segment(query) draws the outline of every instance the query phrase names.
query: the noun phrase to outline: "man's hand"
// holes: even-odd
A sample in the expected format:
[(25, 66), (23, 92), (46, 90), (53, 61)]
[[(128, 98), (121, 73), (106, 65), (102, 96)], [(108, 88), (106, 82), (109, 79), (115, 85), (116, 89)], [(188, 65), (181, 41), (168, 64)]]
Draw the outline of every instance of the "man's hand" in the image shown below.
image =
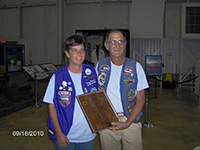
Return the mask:
[(127, 119), (126, 122), (112, 122), (111, 124), (112, 126), (107, 129), (114, 130), (120, 130), (128, 128), (131, 124), (140, 114), (145, 103), (145, 91), (143, 90), (139, 90), (141, 91), (137, 91), (137, 96), (136, 103), (130, 115)]
[(111, 124), (112, 126), (107, 129), (114, 130), (120, 130), (128, 128), (130, 125), (130, 123), (126, 122), (112, 122)]

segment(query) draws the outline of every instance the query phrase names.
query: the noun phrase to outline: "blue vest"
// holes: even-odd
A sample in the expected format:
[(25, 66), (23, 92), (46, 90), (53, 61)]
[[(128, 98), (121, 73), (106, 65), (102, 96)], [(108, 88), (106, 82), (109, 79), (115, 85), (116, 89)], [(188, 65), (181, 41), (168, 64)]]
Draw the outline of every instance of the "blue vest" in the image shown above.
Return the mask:
[[(136, 67), (136, 62), (130, 59), (126, 58), (124, 63), (122, 69), (120, 80), (120, 87), (121, 101), (123, 106), (123, 110), (126, 117), (128, 118), (130, 115), (136, 103), (137, 87), (138, 80), (137, 76)], [(107, 87), (110, 77), (111, 68), (110, 57), (106, 57), (108, 58), (101, 59), (98, 64), (97, 68), (98, 74), (98, 78), (99, 90), (103, 90), (107, 91)], [(142, 114), (142, 112), (141, 112), (138, 118), (134, 120), (134, 123), (138, 123), (140, 121)]]
[[(73, 117), (75, 102), (76, 94), (74, 85), (68, 71), (68, 65), (60, 69), (55, 72), (55, 90), (54, 99), (53, 99), (57, 114), (58, 119), (62, 132), (66, 135), (68, 134), (71, 127), (73, 121)], [(95, 71), (94, 67), (89, 65), (83, 64), (83, 68), (81, 80), (82, 89), (84, 93), (88, 93), (90, 92), (97, 91), (98, 86), (97, 79), (96, 71)], [(49, 116), (47, 123), (49, 130), (49, 134), (48, 134), (51, 139), (57, 139), (56, 133), (50, 117)]]

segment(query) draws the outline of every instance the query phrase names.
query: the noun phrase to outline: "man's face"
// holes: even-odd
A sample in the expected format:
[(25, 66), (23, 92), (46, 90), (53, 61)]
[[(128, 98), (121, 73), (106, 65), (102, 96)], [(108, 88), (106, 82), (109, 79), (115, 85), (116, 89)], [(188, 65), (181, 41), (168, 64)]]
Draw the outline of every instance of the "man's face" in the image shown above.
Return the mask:
[(70, 50), (69, 49), (69, 53), (66, 51), (65, 50), (66, 55), (69, 59), (70, 65), (75, 65), (75, 66), (79, 65), (83, 65), (82, 64), (85, 58), (85, 50), (83, 44), (76, 46), (72, 46)]
[(124, 52), (126, 47), (126, 42), (122, 33), (120, 32), (114, 32), (110, 33), (110, 34), (106, 42), (105, 41), (105, 45), (106, 49), (110, 52), (110, 56), (113, 57), (120, 57), (124, 56)]

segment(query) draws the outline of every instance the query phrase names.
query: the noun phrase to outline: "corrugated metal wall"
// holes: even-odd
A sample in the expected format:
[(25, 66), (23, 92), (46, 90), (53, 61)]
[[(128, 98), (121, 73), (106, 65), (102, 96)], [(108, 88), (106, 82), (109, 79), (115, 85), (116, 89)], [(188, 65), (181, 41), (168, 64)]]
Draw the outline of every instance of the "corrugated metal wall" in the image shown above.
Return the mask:
[(183, 40), (179, 38), (165, 38), (161, 39), (157, 38), (152, 39), (150, 38), (133, 38), (131, 39), (130, 50), (130, 57), (134, 59), (139, 62), (145, 67), (145, 55), (162, 55), (162, 61), (164, 65), (165, 66), (161, 69), (163, 73), (170, 72), (173, 74), (182, 74), (186, 73), (189, 69), (195, 65), (195, 60), (200, 58), (200, 40), (194, 39), (187, 39)]
[(180, 70), (179, 69), (181, 62), (180, 64), (181, 56), (180, 58), (181, 54), (181, 40), (177, 38), (163, 38), (163, 65), (164, 63), (163, 73), (169, 72), (174, 74), (178, 74)]
[(131, 39), (130, 50), (130, 58), (132, 58), (139, 62), (143, 65), (144, 68), (145, 66), (145, 55), (161, 55), (161, 39), (157, 38), (133, 38)]

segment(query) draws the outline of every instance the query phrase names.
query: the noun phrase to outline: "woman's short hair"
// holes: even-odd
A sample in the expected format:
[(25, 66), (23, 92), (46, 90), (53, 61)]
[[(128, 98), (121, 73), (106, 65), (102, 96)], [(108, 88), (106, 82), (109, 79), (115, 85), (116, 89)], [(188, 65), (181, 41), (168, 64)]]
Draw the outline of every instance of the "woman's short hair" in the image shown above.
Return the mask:
[(85, 50), (86, 48), (86, 40), (80, 35), (71, 35), (73, 36), (68, 37), (65, 42), (65, 51), (70, 52), (68, 51), (72, 48), (70, 47), (77, 46), (83, 44)]

